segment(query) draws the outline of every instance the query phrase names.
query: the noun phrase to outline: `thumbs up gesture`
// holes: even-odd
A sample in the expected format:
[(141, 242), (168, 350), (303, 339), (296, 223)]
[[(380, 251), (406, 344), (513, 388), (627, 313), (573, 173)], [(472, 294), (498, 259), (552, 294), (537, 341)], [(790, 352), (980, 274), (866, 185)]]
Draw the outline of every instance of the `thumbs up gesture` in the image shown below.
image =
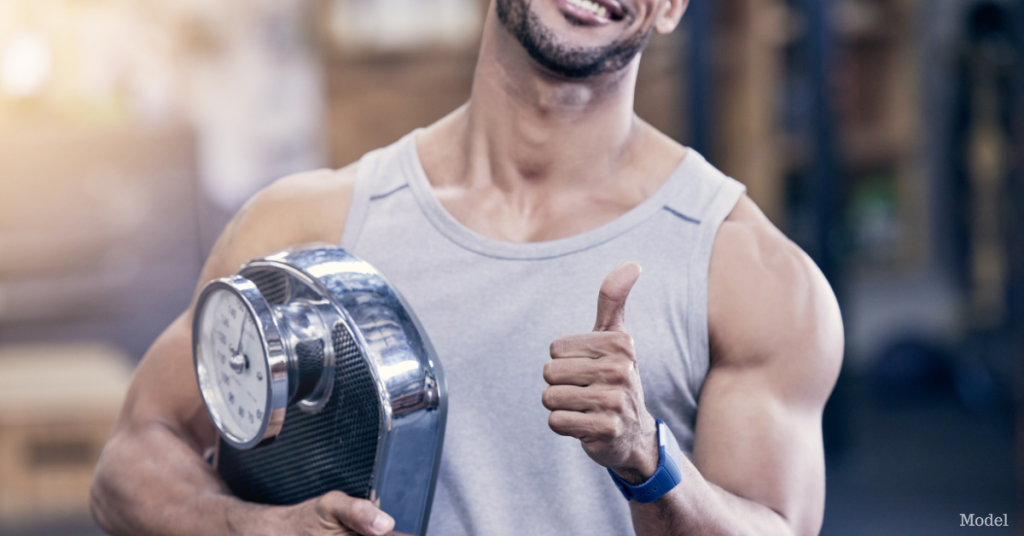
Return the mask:
[(543, 391), (542, 402), (550, 411), (549, 426), (555, 433), (579, 439), (585, 452), (597, 463), (612, 470), (626, 481), (636, 485), (653, 475), (658, 465), (657, 429), (654, 419), (646, 410), (632, 337), (625, 331), (625, 307), (627, 296), (640, 275), (641, 268), (637, 263), (627, 262), (614, 269), (602, 283), (598, 299), (597, 316), (593, 332), (568, 335), (555, 340), (550, 347), (551, 360), (544, 365), (544, 377), (549, 386)]

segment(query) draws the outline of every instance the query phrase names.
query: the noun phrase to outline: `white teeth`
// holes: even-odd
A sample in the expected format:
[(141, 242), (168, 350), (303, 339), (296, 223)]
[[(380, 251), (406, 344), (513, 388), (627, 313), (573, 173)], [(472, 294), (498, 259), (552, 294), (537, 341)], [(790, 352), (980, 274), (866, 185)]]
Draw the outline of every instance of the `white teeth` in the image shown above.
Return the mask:
[(589, 0), (566, 0), (571, 4), (591, 12), (601, 17), (607, 17), (607, 10), (605, 7), (601, 6), (596, 3)]

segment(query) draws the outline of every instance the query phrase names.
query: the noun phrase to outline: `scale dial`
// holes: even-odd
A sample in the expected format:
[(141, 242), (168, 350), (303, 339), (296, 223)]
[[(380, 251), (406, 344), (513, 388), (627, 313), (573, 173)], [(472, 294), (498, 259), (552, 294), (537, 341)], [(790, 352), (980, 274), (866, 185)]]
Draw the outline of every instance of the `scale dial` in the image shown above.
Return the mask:
[[(254, 284), (244, 278), (238, 276), (213, 282), (204, 289), (197, 304), (193, 334), (194, 354), (197, 377), (204, 400), (214, 422), (224, 439), (237, 448), (250, 448), (276, 435), (283, 417), (283, 408), (274, 408), (274, 368), (275, 362), (285, 362), (279, 352), (268, 352), (268, 339), (276, 339), (277, 329), (269, 308)], [(283, 388), (287, 391), (287, 377)], [(282, 370), (277, 376), (286, 374)]]

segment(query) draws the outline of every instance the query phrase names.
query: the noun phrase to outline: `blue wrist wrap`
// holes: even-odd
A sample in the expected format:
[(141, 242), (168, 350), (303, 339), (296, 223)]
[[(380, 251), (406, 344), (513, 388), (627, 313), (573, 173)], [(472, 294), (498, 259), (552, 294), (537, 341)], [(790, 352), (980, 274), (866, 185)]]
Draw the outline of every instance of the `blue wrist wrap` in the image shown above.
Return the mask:
[(627, 500), (634, 500), (640, 503), (649, 503), (658, 499), (675, 487), (681, 480), (681, 450), (674, 436), (662, 420), (656, 419), (658, 432), (659, 452), (659, 463), (657, 469), (651, 478), (639, 485), (635, 486), (630, 485), (620, 478), (610, 468), (608, 471), (617, 486)]

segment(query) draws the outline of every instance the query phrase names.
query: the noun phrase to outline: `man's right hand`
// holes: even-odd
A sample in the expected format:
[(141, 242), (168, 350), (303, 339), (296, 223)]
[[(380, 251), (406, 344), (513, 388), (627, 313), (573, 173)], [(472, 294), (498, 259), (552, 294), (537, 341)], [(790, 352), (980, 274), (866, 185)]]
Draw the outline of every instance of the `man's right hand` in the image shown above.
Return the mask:
[(374, 505), (371, 501), (351, 497), (340, 492), (334, 491), (292, 507), (279, 509), (275, 508), (271, 509), (286, 532), (281, 533), (316, 536), (327, 535), (342, 535), (357, 534), (365, 536), (383, 536), (390, 533), (395, 523), (393, 519)]

